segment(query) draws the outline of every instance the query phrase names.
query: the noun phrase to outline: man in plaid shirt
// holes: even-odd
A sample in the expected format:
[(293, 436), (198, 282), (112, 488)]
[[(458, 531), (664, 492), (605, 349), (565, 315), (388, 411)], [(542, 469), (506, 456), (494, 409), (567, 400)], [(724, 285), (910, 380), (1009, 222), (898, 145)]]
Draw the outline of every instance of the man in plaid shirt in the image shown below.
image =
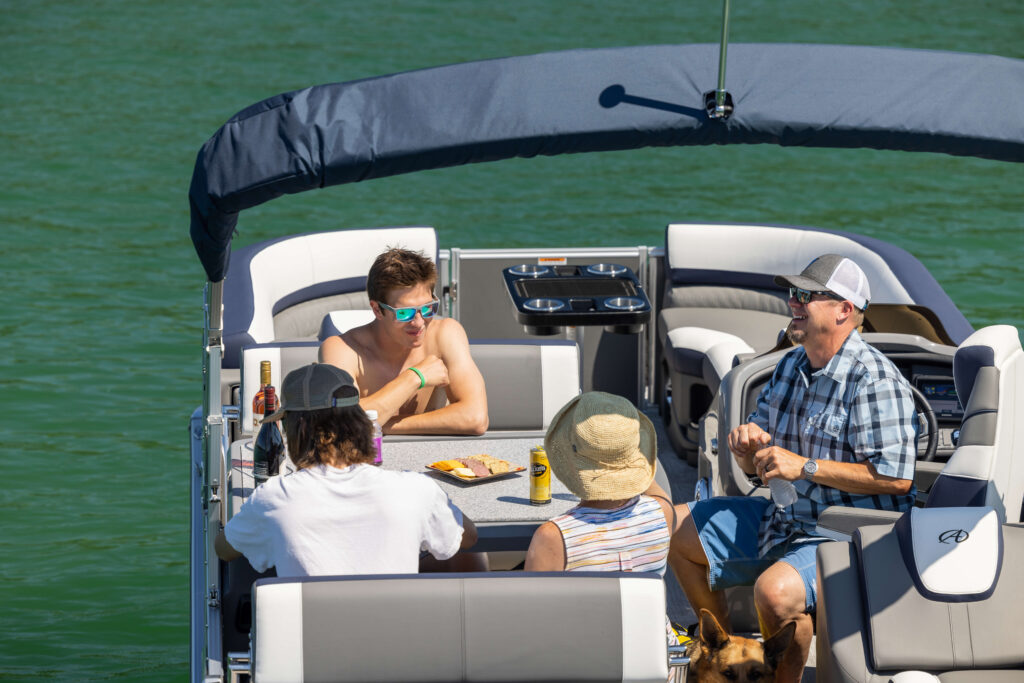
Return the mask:
[[(829, 539), (814, 535), (819, 513), (830, 505), (901, 511), (913, 507), (917, 420), (910, 386), (896, 367), (880, 352), (865, 343), (857, 332), (871, 296), (866, 276), (853, 260), (830, 253), (812, 261), (800, 275), (775, 277), (776, 283), (790, 288), (789, 305), (793, 316), (786, 334), (798, 346), (783, 357), (759, 397), (756, 409), (745, 424), (730, 431), (728, 445), (742, 470), (770, 484), (775, 501), (759, 497), (716, 498), (690, 503), (682, 514), (682, 528), (673, 536), (670, 563), (695, 612), (706, 607), (724, 624), (729, 624), (723, 588), (753, 584), (757, 611), (766, 637), (791, 620), (797, 624), (794, 640), (775, 673), (777, 681), (800, 681), (814, 629), (811, 615), (816, 607), (816, 545)], [(794, 500), (786, 500), (783, 489), (790, 486)]]

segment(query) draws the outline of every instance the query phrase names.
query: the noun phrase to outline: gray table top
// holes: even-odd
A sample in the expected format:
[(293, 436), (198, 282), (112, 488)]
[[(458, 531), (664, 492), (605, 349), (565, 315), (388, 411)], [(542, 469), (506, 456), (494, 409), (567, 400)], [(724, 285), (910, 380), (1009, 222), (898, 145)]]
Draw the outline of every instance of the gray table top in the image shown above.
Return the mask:
[[(563, 513), (577, 504), (578, 500), (553, 475), (551, 479), (552, 501), (546, 505), (530, 504), (528, 472), (531, 448), (539, 443), (537, 437), (501, 438), (485, 438), (461, 438), (393, 441), (385, 438), (383, 446), (383, 467), (390, 470), (419, 472), (437, 482), (453, 502), (478, 525), (540, 523)], [(463, 457), (481, 453), (491, 455), (527, 469), (497, 479), (468, 484), (429, 469), (425, 465), (444, 459)], [(252, 439), (233, 442), (231, 450), (231, 501), (229, 515), (236, 511), (252, 490)]]
[[(436, 481), (455, 504), (477, 524), (513, 522), (541, 522), (563, 513), (580, 502), (555, 477), (551, 478), (552, 502), (546, 505), (532, 505), (529, 499), (529, 476), (530, 449), (539, 443), (535, 438), (501, 438), (490, 438), (436, 440), (420, 442), (412, 441), (383, 442), (383, 465), (386, 469), (422, 472)], [(482, 453), (507, 461), (526, 470), (496, 479), (466, 484), (450, 476), (427, 469), (426, 465), (444, 459), (464, 457)]]

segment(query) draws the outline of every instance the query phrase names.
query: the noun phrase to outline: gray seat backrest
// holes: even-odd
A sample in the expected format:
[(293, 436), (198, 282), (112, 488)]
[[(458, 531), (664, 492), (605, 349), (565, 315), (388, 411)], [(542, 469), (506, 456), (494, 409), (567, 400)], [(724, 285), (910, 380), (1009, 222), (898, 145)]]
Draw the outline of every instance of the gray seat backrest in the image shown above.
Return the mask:
[(958, 347), (953, 361), (954, 379), (959, 399), (965, 408), (956, 450), (939, 475), (929, 494), (927, 507), (974, 506), (988, 505), (995, 508), (1003, 521), (1021, 522), (1024, 497), (1024, 461), (1014, 457), (1024, 445), (1024, 437), (1018, 425), (1024, 424), (1024, 355), (1016, 328), (1004, 324), (979, 329)]
[[(577, 343), (566, 340), (475, 340), (470, 340), (470, 352), (485, 380), (491, 431), (543, 430), (561, 407), (580, 392), (579, 356)], [(242, 432), (252, 434), (252, 399), (259, 385), (259, 364), (261, 360), (271, 360), (272, 382), (277, 388), (289, 372), (317, 360), (319, 342), (282, 342), (250, 345), (242, 348), (240, 405)]]
[(566, 340), (544, 340), (530, 341), (508, 340), (475, 340), (470, 342), (470, 351), (485, 380), (490, 420), (489, 431), (502, 430), (544, 430), (561, 407), (581, 392), (578, 345), (574, 342)]
[(663, 683), (667, 676), (664, 584), (660, 577), (639, 574), (494, 572), (471, 574), (441, 574), (258, 580), (253, 587), (253, 622), (251, 662), (254, 683), (290, 681), (351, 683), (489, 681), (627, 681)]
[[(825, 253), (837, 253), (853, 258), (870, 278), (873, 302), (910, 304), (915, 302), (901, 278), (918, 277), (913, 257), (891, 245), (858, 235), (807, 227), (782, 226), (692, 224), (670, 224), (666, 230), (667, 287), (669, 295), (675, 287), (704, 286), (702, 294), (710, 297), (721, 296), (720, 286), (742, 287), (747, 290), (746, 298), (735, 302), (734, 307), (788, 313), (783, 302), (772, 301), (771, 291), (782, 291), (773, 281), (773, 275), (783, 273), (799, 273), (813, 259)], [(694, 306), (699, 303), (690, 296), (674, 304)], [(731, 292), (731, 296), (741, 297), (740, 292)], [(682, 291), (676, 296), (686, 296)]]

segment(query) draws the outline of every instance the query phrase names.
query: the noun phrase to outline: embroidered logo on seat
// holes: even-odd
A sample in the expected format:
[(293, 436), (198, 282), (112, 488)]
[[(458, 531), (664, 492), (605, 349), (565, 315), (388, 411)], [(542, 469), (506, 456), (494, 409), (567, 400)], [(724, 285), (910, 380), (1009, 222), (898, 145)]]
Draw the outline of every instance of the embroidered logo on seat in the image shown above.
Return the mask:
[(958, 544), (966, 541), (969, 537), (969, 533), (962, 529), (951, 529), (941, 533), (938, 538), (939, 542), (946, 544), (954, 543)]

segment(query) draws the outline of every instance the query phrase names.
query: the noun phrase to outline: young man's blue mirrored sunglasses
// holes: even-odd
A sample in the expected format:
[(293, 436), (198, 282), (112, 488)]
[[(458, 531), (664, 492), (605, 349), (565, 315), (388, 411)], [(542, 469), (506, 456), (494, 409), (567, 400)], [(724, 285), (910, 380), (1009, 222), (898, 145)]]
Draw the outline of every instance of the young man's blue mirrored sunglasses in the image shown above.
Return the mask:
[(401, 322), (410, 322), (414, 317), (418, 311), (422, 318), (426, 320), (433, 317), (437, 312), (440, 301), (435, 299), (430, 303), (418, 306), (412, 307), (395, 308), (379, 301), (377, 302), (381, 307), (394, 313), (396, 321)]
[(795, 298), (798, 302), (805, 305), (809, 303), (814, 295), (824, 295), (836, 300), (842, 301), (843, 299), (838, 295), (829, 291), (815, 291), (803, 289), (802, 288), (790, 287), (789, 292), (791, 298)]

